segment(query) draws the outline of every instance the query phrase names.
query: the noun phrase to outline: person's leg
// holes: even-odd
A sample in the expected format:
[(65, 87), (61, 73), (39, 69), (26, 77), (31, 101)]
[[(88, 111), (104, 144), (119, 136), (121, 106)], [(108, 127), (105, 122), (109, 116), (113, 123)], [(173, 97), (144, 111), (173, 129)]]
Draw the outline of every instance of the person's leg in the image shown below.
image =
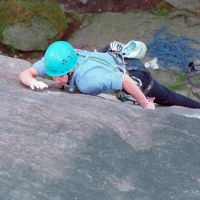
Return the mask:
[[(149, 97), (155, 97), (155, 103), (165, 106), (171, 106), (175, 105), (180, 106), (192, 108), (200, 108), (200, 102), (198, 102), (182, 95), (177, 93), (170, 90), (166, 87), (154, 79), (153, 80), (153, 85), (149, 92), (146, 94), (145, 95)], [(149, 74), (144, 72), (144, 71), (139, 70), (139, 69), (144, 68), (144, 66), (142, 62), (140, 60), (136, 59), (126, 59), (126, 66), (128, 70), (130, 75), (132, 76), (132, 75), (138, 78), (142, 81), (142, 90), (146, 90), (144, 89), (147, 88), (151, 81), (151, 78)], [(133, 69), (138, 66), (138, 70), (135, 70)]]
[(166, 87), (158, 82), (159, 81), (153, 80), (153, 86), (149, 93), (146, 95), (150, 97), (155, 97), (155, 103), (159, 104), (160, 105), (167, 106), (171, 106), (175, 105), (180, 106), (192, 108), (200, 108), (200, 102), (198, 102), (182, 95), (177, 93), (170, 90)]

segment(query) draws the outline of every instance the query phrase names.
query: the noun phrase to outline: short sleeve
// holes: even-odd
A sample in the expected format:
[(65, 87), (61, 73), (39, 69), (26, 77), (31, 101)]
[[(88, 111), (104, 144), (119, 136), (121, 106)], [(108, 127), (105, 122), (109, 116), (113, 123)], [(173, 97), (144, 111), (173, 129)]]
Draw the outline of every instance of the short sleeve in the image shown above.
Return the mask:
[(42, 58), (33, 64), (33, 66), (37, 71), (39, 75), (39, 76), (44, 77), (46, 76), (45, 69), (45, 57), (42, 57)]
[(78, 78), (76, 84), (79, 90), (84, 93), (86, 94), (90, 94), (95, 95), (102, 93), (106, 93), (118, 90), (122, 90), (122, 77), (123, 73), (121, 72), (112, 72), (114, 73), (109, 73), (105, 74), (102, 76), (98, 76), (86, 75), (83, 77), (78, 81)]

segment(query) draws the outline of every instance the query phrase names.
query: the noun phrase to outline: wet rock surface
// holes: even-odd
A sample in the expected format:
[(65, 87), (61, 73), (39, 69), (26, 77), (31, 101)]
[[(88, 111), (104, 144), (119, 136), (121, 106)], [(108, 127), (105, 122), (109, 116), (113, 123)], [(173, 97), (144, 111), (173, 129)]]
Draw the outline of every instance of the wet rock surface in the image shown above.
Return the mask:
[[(161, 107), (154, 111), (146, 111), (137, 106), (106, 100), (98, 97), (79, 94), (70, 94), (66, 92), (62, 92), (49, 80), (50, 89), (43, 91), (32, 91), (20, 84), (18, 77), (20, 71), (30, 66), (29, 62), (8, 57), (0, 56), (1, 77), (0, 82), (1, 108), (0, 133), (0, 199), (9, 200), (20, 200), (24, 199), (35, 200), (56, 200), (77, 199), (86, 200), (90, 199), (101, 200), (130, 200), (134, 199), (139, 200), (143, 199), (154, 200), (168, 199), (193, 200), (200, 198), (200, 171), (199, 167), (200, 161), (199, 153), (200, 149), (200, 111), (198, 110), (175, 107), (165, 108)], [(6, 67), (7, 72), (3, 73)]]

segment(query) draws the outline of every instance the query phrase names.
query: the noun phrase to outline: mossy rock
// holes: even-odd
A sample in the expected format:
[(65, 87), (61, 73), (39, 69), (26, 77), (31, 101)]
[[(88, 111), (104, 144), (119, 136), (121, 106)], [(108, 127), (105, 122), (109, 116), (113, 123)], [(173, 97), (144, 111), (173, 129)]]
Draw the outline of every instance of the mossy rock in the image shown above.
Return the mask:
[(49, 40), (53, 40), (51, 39), (56, 37), (59, 33), (52, 24), (47, 20), (43, 18), (36, 16), (35, 16), (29, 21), (24, 23), (22, 22), (17, 23), (11, 26), (7, 27), (4, 30), (2, 34), (3, 36), (3, 43), (12, 47), (12, 48), (24, 51), (28, 51), (45, 50), (49, 43)]
[(33, 2), (14, 0), (10, 0), (12, 1), (1, 2), (0, 5), (0, 41), (3, 41), (3, 34), (2, 34), (5, 29), (17, 24), (18, 23), (30, 23), (31, 20), (36, 16), (37, 16), (46, 20), (50, 22), (57, 31), (53, 31), (57, 33), (56, 34), (50, 38), (48, 38), (49, 42), (60, 39), (64, 34), (68, 26), (69, 19), (67, 18), (66, 18), (65, 14), (61, 9), (58, 4), (52, 1), (49, 1)]
[[(161, 68), (155, 70), (149, 69), (151, 72), (154, 78), (171, 90), (182, 94), (193, 99), (199, 100), (200, 98), (200, 89), (193, 87), (188, 82), (185, 77), (185, 76), (184, 72), (181, 71), (177, 72), (168, 69), (168, 70), (162, 67), (159, 67)], [(195, 81), (199, 83), (199, 79)], [(196, 77), (199, 78), (200, 78), (200, 77)]]

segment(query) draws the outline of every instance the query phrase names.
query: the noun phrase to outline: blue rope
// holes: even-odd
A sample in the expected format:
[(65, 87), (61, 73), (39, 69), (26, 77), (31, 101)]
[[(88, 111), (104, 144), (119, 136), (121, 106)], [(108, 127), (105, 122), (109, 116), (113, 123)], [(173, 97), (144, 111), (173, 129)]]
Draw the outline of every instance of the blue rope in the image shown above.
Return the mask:
[(199, 59), (200, 57), (200, 49), (192, 48), (191, 46), (192, 44), (196, 44), (200, 45), (200, 42), (196, 41), (196, 40), (181, 36), (177, 36), (170, 33), (164, 28), (163, 27), (156, 30), (155, 30), (152, 41), (150, 41), (147, 45), (147, 55), (150, 57), (157, 57), (162, 66), (168, 68), (175, 66), (179, 67), (182, 71), (185, 71), (186, 66), (193, 60), (195, 59)]

